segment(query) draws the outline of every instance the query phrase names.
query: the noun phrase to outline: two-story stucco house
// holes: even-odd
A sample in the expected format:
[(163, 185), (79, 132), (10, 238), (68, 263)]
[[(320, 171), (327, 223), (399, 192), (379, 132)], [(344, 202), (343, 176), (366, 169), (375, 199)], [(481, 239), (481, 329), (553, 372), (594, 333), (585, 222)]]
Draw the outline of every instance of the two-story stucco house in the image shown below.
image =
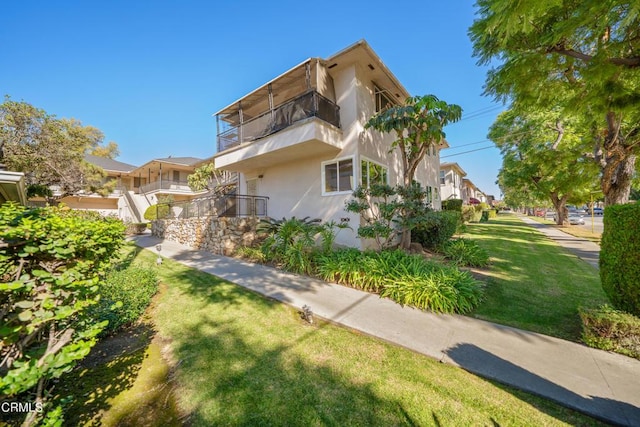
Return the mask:
[[(401, 103), (409, 96), (408, 92), (365, 41), (360, 41), (327, 58), (310, 58), (215, 113), (218, 125), (217, 150), (214, 161), (216, 169), (238, 173), (238, 194), (268, 196), (268, 216), (273, 218), (308, 217), (348, 223), (353, 230), (341, 230), (336, 240), (339, 244), (356, 247), (366, 246), (356, 236), (360, 216), (345, 211), (345, 204), (358, 186), (380, 181), (395, 185), (402, 182), (401, 160), (397, 150), (389, 151), (395, 135), (365, 129), (365, 124), (374, 114), (390, 105)], [(439, 150), (447, 145), (443, 140), (443, 145), (430, 149), (415, 177), (428, 191), (433, 206), (439, 210)]]
[(463, 179), (467, 174), (460, 166), (458, 163), (440, 163), (439, 180), (440, 188), (442, 200), (455, 199), (463, 199)]

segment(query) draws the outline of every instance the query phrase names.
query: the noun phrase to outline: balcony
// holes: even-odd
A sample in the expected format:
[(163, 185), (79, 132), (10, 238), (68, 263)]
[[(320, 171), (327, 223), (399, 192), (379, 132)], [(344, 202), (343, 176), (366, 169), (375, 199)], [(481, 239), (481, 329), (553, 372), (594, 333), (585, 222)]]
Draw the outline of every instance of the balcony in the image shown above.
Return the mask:
[(340, 107), (317, 92), (312, 90), (248, 120), (238, 120), (238, 125), (228, 125), (226, 130), (218, 134), (218, 154), (215, 161), (216, 168), (241, 171), (267, 166), (292, 160), (304, 156), (310, 156), (325, 153), (334, 153), (342, 149), (342, 136), (340, 130)]
[(166, 180), (159, 180), (143, 185), (139, 189), (139, 193), (151, 193), (161, 191), (180, 193), (193, 193), (193, 192), (186, 181), (180, 181)]

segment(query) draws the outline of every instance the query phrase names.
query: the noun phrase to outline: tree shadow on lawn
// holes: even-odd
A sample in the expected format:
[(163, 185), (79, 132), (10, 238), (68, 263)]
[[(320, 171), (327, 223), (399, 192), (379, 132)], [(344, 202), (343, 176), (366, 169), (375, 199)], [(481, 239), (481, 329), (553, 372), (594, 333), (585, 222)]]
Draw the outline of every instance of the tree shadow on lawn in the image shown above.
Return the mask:
[(145, 351), (151, 340), (153, 332), (147, 325), (139, 325), (124, 332), (104, 339), (94, 346), (90, 354), (78, 364), (74, 370), (63, 378), (54, 390), (56, 395), (55, 400), (63, 399), (69, 396), (73, 399), (69, 406), (65, 411), (65, 425), (85, 425), (97, 416), (100, 411), (106, 410), (111, 406), (109, 401), (125, 390), (129, 389), (136, 379), (145, 356)]

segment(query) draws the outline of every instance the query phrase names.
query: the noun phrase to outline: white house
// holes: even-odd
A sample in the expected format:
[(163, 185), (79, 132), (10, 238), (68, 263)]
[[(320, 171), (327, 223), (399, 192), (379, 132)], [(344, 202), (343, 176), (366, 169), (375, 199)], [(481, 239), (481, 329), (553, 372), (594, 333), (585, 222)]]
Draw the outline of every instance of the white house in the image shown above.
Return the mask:
[(440, 163), (439, 182), (442, 200), (455, 199), (463, 199), (463, 178), (468, 174), (456, 163)]
[[(215, 113), (218, 125), (217, 150), (214, 160), (216, 169), (238, 173), (238, 194), (268, 197), (268, 216), (273, 218), (308, 217), (347, 223), (354, 229), (340, 230), (336, 243), (357, 247), (365, 245), (355, 236), (361, 217), (345, 211), (345, 204), (358, 186), (380, 181), (395, 185), (402, 182), (400, 157), (397, 150), (389, 151), (395, 136), (365, 129), (365, 124), (375, 113), (388, 106), (403, 102), (410, 95), (366, 42), (362, 40), (327, 58), (309, 58)], [(433, 206), (439, 210), (439, 150), (447, 145), (443, 144), (429, 151), (415, 177), (428, 191)]]

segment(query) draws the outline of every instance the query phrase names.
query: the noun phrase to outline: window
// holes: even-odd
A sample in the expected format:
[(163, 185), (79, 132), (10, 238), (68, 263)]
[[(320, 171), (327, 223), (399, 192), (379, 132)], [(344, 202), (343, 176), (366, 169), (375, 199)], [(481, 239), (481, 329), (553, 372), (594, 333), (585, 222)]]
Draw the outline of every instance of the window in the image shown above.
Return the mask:
[(375, 109), (376, 113), (384, 110), (394, 105), (394, 102), (389, 94), (384, 90), (379, 88), (378, 86), (374, 85)]
[(354, 175), (353, 158), (346, 158), (344, 159), (339, 159), (322, 163), (323, 195), (346, 193), (351, 193), (354, 189), (353, 183), (354, 181)]
[(440, 184), (443, 185), (445, 184), (445, 171), (440, 171)]
[(176, 182), (180, 182), (180, 171), (175, 171), (174, 169), (173, 174), (173, 181)]
[(373, 162), (363, 158), (361, 161), (361, 186), (368, 188), (373, 184), (388, 184), (388, 168), (382, 165)]
[(433, 200), (433, 189), (431, 186), (427, 186), (426, 189), (426, 202), (430, 205), (432, 204)]

